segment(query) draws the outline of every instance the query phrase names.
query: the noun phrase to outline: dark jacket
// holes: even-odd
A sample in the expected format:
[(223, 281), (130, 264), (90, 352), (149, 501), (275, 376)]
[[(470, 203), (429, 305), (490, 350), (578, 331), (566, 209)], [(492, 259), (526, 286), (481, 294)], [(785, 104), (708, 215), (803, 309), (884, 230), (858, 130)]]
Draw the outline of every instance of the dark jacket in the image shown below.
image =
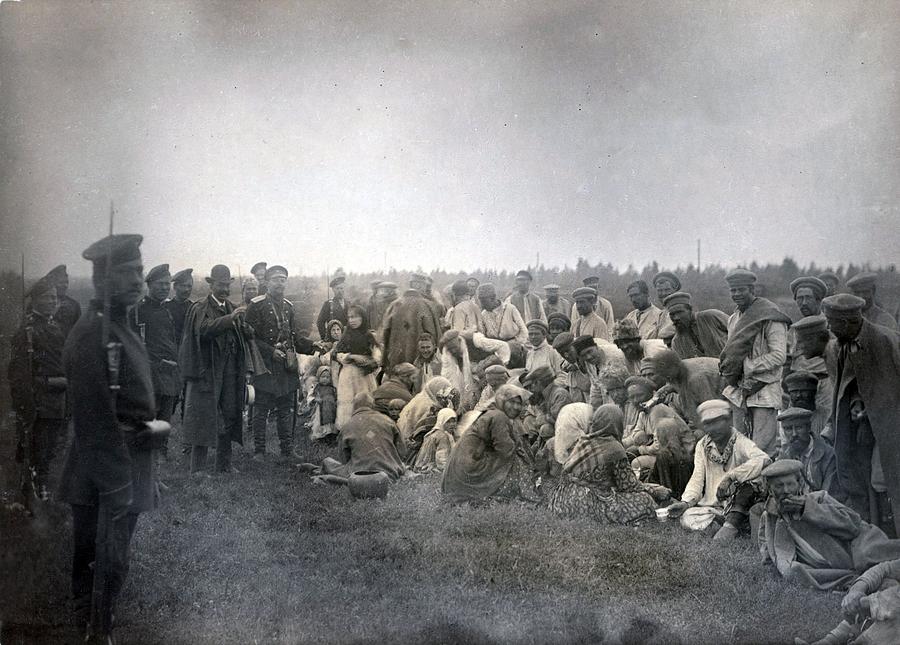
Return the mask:
[[(56, 419), (65, 418), (66, 396), (66, 388), (50, 389), (45, 381), (49, 377), (60, 377), (65, 375), (62, 359), (64, 340), (63, 333), (52, 319), (32, 312), (27, 318), (25, 324), (16, 331), (11, 340), (11, 355), (8, 367), (8, 376), (13, 407), (23, 420), (32, 421), (37, 418)], [(29, 354), (27, 328), (31, 333), (31, 354)]]
[(254, 337), (257, 348), (269, 373), (258, 375), (254, 378), (254, 386), (263, 391), (282, 396), (298, 389), (299, 380), (296, 368), (292, 371), (288, 370), (284, 360), (276, 360), (274, 356), (276, 345), (280, 345), (280, 350), (295, 349), (294, 312), (292, 302), (282, 298), (281, 303), (276, 303), (269, 294), (253, 298), (247, 309), (245, 320), (254, 330)]

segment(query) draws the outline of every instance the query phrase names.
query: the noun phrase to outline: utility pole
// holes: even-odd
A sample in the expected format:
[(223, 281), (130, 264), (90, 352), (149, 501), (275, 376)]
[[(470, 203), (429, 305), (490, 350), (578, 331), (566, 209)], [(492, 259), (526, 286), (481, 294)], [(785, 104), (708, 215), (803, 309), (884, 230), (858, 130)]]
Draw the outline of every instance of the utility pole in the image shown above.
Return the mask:
[(701, 241), (698, 237), (697, 242), (697, 270), (699, 274), (701, 271)]

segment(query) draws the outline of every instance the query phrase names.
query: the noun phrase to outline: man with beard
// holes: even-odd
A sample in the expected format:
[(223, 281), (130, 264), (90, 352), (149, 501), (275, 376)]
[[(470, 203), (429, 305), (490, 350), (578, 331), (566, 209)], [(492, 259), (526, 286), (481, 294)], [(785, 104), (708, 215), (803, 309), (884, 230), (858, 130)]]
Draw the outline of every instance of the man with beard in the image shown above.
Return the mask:
[(877, 304), (875, 299), (877, 274), (867, 272), (858, 274), (846, 282), (852, 294), (864, 300), (865, 304), (862, 310), (863, 317), (871, 323), (880, 325), (894, 331), (898, 329), (897, 322), (891, 315)]
[(267, 269), (267, 262), (258, 262), (252, 266), (250, 272), (257, 282), (257, 295), (265, 295), (267, 292), (267, 286), (265, 277)]
[(658, 339), (643, 339), (634, 321), (627, 318), (615, 324), (613, 335), (615, 345), (621, 350), (625, 358), (625, 365), (630, 375), (634, 376), (640, 374), (640, 363), (645, 358), (650, 358), (656, 353), (665, 349), (664, 343)]
[(794, 459), (802, 463), (804, 477), (812, 490), (823, 490), (834, 496), (834, 490), (836, 467), (834, 451), (822, 439), (815, 436), (811, 429), (812, 411), (803, 408), (791, 407), (778, 414), (778, 420), (781, 425), (786, 442), (782, 444), (778, 459)]
[(559, 295), (560, 286), (556, 284), (549, 284), (544, 286), (545, 297), (542, 303), (544, 311), (548, 317), (548, 323), (550, 314), (557, 313), (566, 314), (567, 320), (573, 304)]
[[(326, 325), (334, 320), (339, 320), (345, 328), (347, 324), (347, 304), (344, 298), (344, 293), (346, 277), (339, 273), (330, 281), (329, 285), (333, 293), (333, 297), (325, 302), (321, 308), (317, 320), (317, 329), (322, 340), (328, 339)], [(264, 293), (261, 288), (260, 293)]]
[(657, 339), (663, 322), (662, 317), (663, 312), (650, 302), (649, 287), (645, 281), (638, 280), (628, 285), (627, 294), (634, 308), (623, 319), (634, 323), (642, 339)]
[(609, 341), (611, 337), (611, 329), (606, 322), (596, 311), (597, 293), (592, 287), (582, 287), (573, 292), (575, 303), (574, 307), (577, 315), (577, 320), (573, 315), (573, 334), (576, 338), (583, 335), (588, 335), (594, 338), (598, 338)]
[[(789, 283), (795, 301), (802, 317), (817, 316), (821, 314), (821, 300), (826, 296), (827, 288), (824, 282), (815, 277), (809, 276), (802, 276)], [(788, 354), (788, 366), (792, 369), (804, 369), (802, 360), (794, 368), (795, 356), (799, 353), (796, 347), (796, 339), (793, 327), (788, 332), (787, 346)]]
[(527, 408), (530, 414), (526, 413), (525, 430), (531, 444), (538, 443), (532, 447), (538, 448), (553, 436), (557, 417), (563, 407), (572, 402), (566, 388), (557, 382), (554, 372), (547, 366), (542, 366), (527, 372), (519, 379), (522, 386), (531, 393)]
[(426, 279), (424, 275), (415, 273), (410, 276), (409, 287), (400, 298), (392, 303), (385, 313), (383, 325), (384, 353), (383, 351), (384, 370), (389, 373), (392, 367), (401, 363), (413, 363), (418, 355), (418, 343), (421, 335), (427, 333), (434, 339), (441, 337), (441, 323), (437, 318), (431, 304), (423, 295), (426, 287)]
[(583, 335), (574, 339), (573, 348), (577, 354), (580, 367), (590, 379), (590, 387), (588, 401), (595, 409), (608, 402), (605, 388), (600, 378), (601, 371), (604, 367), (613, 362), (624, 363), (624, 358), (621, 351), (611, 343), (601, 340), (597, 340), (588, 335)]
[(810, 422), (813, 435), (817, 437), (823, 436), (831, 438), (828, 422), (830, 415), (830, 405), (833, 394), (827, 373), (821, 381), (815, 374), (804, 371), (796, 371), (787, 376), (784, 380), (783, 385), (788, 394), (791, 407), (806, 409), (811, 412)]
[(755, 287), (757, 276), (747, 269), (737, 268), (726, 275), (732, 300), (737, 307), (728, 322), (728, 338), (720, 358), (720, 371), (727, 384), (722, 393), (734, 406), (734, 426), (740, 431), (752, 438), (757, 445), (771, 457), (776, 453), (778, 441), (777, 412), (782, 406), (782, 371), (786, 356), (787, 329), (792, 320), (770, 301), (756, 296)]
[(54, 285), (57, 291), (58, 305), (54, 319), (62, 332), (64, 338), (67, 338), (71, 330), (82, 314), (80, 303), (67, 295), (69, 284), (69, 278), (66, 265), (58, 265), (48, 273), (45, 279)]
[(692, 296), (685, 292), (675, 292), (665, 298), (664, 303), (675, 332), (670, 347), (684, 359), (700, 357), (719, 357), (726, 343), (728, 331), (727, 326), (728, 316), (720, 310), (712, 309), (694, 312), (692, 306)]
[(180, 346), (184, 328), (184, 324), (188, 310), (193, 303), (190, 299), (193, 287), (192, 268), (188, 268), (177, 272), (172, 277), (172, 283), (174, 294), (172, 298), (168, 299), (164, 302), (164, 306), (171, 315), (173, 322), (176, 341)]
[[(583, 287), (594, 290), (594, 298), (592, 302), (592, 309), (602, 320), (606, 324), (607, 330), (607, 335), (604, 339), (609, 340), (612, 328), (615, 322), (615, 317), (611, 303), (606, 299), (600, 296), (600, 278), (597, 276), (590, 276), (583, 279)], [(570, 318), (574, 329), (576, 328), (581, 317), (577, 306), (577, 298), (575, 294), (580, 289), (576, 289), (573, 293), (573, 300), (576, 301), (573, 305), (570, 314)]]
[[(663, 313), (660, 320), (659, 326), (661, 330), (665, 329), (671, 326), (670, 313), (665, 305), (665, 301), (670, 295), (680, 291), (682, 287), (680, 280), (675, 273), (664, 271), (656, 274), (653, 278), (652, 283), (656, 291), (657, 299), (663, 309)], [(686, 356), (683, 358), (690, 358)]]
[(538, 319), (546, 323), (546, 317), (541, 300), (537, 295), (530, 292), (531, 285), (534, 279), (528, 270), (519, 270), (515, 277), (515, 288), (512, 294), (507, 298), (506, 302), (513, 304), (518, 310), (524, 321), (528, 321)]

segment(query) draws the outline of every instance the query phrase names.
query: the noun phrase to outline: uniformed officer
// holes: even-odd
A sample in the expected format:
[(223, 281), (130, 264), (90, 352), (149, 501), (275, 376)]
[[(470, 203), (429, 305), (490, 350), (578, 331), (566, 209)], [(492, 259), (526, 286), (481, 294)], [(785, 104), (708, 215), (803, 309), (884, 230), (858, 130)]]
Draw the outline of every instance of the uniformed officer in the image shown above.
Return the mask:
[(61, 499), (72, 505), (74, 553), (72, 579), (76, 616), (87, 624), (89, 642), (110, 642), (114, 607), (128, 571), (128, 546), (140, 513), (156, 507), (157, 491), (151, 454), (168, 432), (167, 423), (153, 421), (155, 408), (150, 364), (141, 338), (128, 326), (127, 309), (141, 299), (143, 270), (139, 246), (143, 238), (139, 235), (119, 234), (106, 237), (83, 251), (83, 257), (93, 263), (93, 281), (96, 297), (72, 331), (62, 357), (71, 400), (74, 437), (68, 453), (60, 485)]
[(253, 329), (257, 347), (269, 372), (255, 377), (253, 381), (256, 395), (251, 423), (254, 437), (255, 460), (263, 459), (266, 446), (266, 424), (269, 411), (275, 412), (281, 454), (286, 457), (291, 454), (292, 438), (292, 417), (293, 405), (299, 384), (297, 367), (293, 304), (283, 296), (289, 272), (282, 266), (274, 265), (267, 269), (265, 279), (269, 291), (252, 299), (247, 309), (245, 320)]
[(17, 460), (21, 462), (27, 452), (30, 470), (32, 492), (37, 499), (48, 500), (50, 496), (47, 484), (50, 465), (60, 438), (64, 436), (66, 411), (66, 383), (62, 360), (64, 337), (53, 318), (58, 304), (56, 287), (52, 282), (41, 278), (27, 293), (32, 308), (11, 340), (11, 356), (8, 368), (11, 397), (17, 417)]
[(267, 262), (258, 262), (251, 267), (251, 273), (256, 279), (258, 283), (258, 295), (263, 295), (267, 293), (266, 275), (267, 271)]
[(67, 295), (67, 291), (69, 286), (69, 278), (67, 272), (67, 268), (65, 264), (54, 267), (44, 278), (56, 286), (58, 301), (57, 311), (54, 317), (63, 334), (64, 338), (66, 338), (75, 324), (82, 314), (81, 306), (77, 301)]
[(171, 279), (174, 292), (173, 297), (165, 300), (164, 305), (171, 315), (173, 321), (176, 344), (180, 344), (184, 328), (184, 324), (188, 310), (193, 303), (190, 299), (193, 287), (192, 268), (187, 268), (173, 274)]

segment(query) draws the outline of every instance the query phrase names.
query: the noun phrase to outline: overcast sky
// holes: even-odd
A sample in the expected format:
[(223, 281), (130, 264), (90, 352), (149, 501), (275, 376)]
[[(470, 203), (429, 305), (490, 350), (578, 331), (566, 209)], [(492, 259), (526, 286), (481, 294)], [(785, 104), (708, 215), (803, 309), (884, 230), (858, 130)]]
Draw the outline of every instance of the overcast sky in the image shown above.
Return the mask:
[(800, 263), (895, 262), (900, 244), (900, 99), (896, 67), (900, 58), (900, 2), (469, 2), (147, 2), (21, 1), (0, 3), (0, 262), (12, 268), (23, 249), (35, 275), (65, 261), (73, 274), (88, 272), (80, 251), (104, 234), (110, 198), (116, 202), (118, 231), (143, 233), (146, 265), (195, 266), (201, 275), (219, 261), (244, 270), (260, 258), (314, 274), (339, 265), (346, 269), (411, 268), (516, 268), (530, 264), (573, 265), (579, 256), (622, 266), (656, 261), (670, 267), (696, 260), (696, 238), (703, 238), (703, 264), (794, 258)]

